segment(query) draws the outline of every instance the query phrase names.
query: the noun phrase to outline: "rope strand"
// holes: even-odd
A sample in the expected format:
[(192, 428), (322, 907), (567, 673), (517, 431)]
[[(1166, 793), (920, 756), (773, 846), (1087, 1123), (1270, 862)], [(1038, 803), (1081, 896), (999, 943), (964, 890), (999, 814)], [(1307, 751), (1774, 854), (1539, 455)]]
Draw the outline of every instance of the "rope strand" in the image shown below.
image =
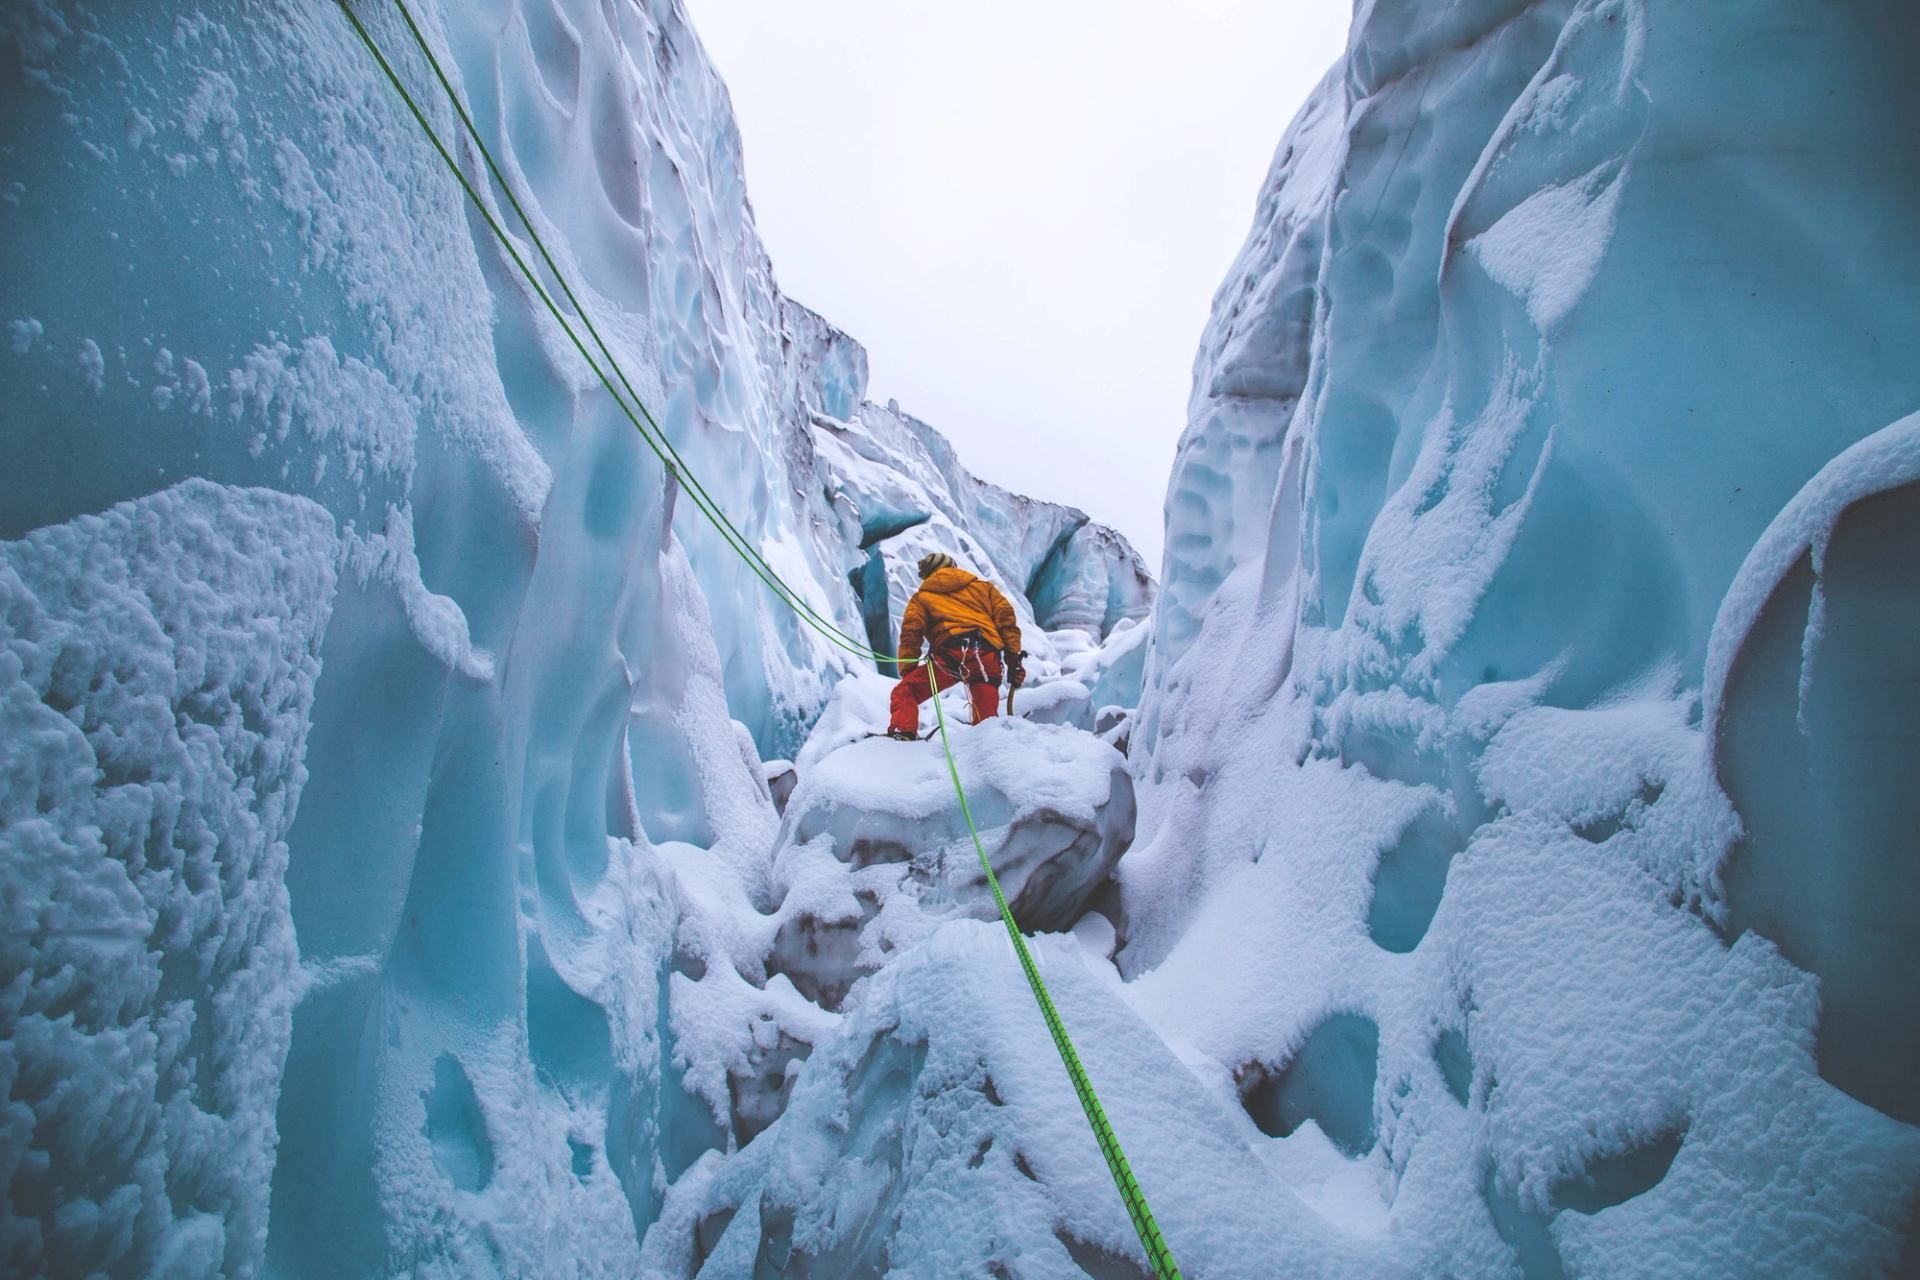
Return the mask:
[(974, 822), (952, 750), (941, 700), (937, 663), (928, 666), (938, 729), (949, 772), (966, 826), (1020, 964), (1137, 1235), (1158, 1280), (1181, 1280), (1179, 1271), (1065, 1027), (1037, 965), (1015, 921)]
[[(665, 468), (684, 485), (695, 505), (750, 568), (800, 619), (838, 647), (867, 660), (896, 663), (896, 655), (880, 653), (860, 643), (818, 613), (764, 559), (694, 478), (636, 393), (630, 406), (606, 370), (600, 366), (511, 238), (466, 175), (418, 103), (347, 0), (337, 0), (353, 28), (465, 194), (570, 342)], [(568, 298), (599, 342), (597, 333), (490, 154), (476, 129), (471, 136)], [(474, 129), (431, 49), (427, 47), (403, 0), (394, 0), (468, 129)], [(602, 341), (599, 345), (622, 383), (631, 394), (631, 384)]]

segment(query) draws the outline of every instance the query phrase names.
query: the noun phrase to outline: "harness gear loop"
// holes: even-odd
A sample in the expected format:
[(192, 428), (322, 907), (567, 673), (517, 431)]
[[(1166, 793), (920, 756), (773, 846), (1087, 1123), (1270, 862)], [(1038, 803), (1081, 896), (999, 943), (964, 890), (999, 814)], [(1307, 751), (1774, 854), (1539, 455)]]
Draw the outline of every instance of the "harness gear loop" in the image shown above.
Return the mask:
[[(950, 654), (957, 655), (957, 660), (953, 664), (963, 683), (998, 683), (998, 678), (987, 671), (983, 660), (987, 653), (994, 652), (977, 632), (950, 638), (942, 644)], [(969, 661), (972, 665), (971, 675), (967, 670)]]

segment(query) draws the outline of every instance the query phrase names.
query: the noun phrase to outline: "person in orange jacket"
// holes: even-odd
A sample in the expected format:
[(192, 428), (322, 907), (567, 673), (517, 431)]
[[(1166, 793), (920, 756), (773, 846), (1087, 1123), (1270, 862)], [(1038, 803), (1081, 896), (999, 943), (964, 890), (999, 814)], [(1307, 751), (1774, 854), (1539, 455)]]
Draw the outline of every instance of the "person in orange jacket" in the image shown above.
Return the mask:
[(930, 645), (934, 671), (942, 689), (964, 682), (968, 686), (975, 724), (997, 715), (1004, 656), (1008, 677), (1016, 689), (1024, 682), (1020, 630), (1015, 612), (1004, 594), (989, 582), (959, 568), (950, 554), (936, 552), (923, 556), (917, 564), (923, 582), (903, 611), (897, 661), (901, 665), (914, 664), (900, 679), (891, 696), (888, 737), (911, 740), (917, 736), (920, 704), (933, 694), (928, 667), (920, 664), (923, 643)]

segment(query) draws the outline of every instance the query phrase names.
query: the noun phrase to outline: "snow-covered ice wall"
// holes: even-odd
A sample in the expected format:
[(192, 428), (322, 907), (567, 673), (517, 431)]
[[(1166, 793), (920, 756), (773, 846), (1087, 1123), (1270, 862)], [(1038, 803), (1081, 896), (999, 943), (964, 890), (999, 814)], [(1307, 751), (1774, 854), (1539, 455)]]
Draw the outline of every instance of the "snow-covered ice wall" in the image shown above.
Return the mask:
[[(705, 999), (720, 979), (667, 995), (687, 896), (674, 865), (742, 866), (756, 885), (773, 859), (779, 820), (758, 759), (792, 754), (854, 662), (797, 624), (678, 495), (447, 175), (331, 0), (192, 7), (21, 0), (0, 12), (0, 395), (7, 428), (0, 477), (0, 1093), (0, 1271), (117, 1275), (632, 1275), (667, 1186), (707, 1147), (736, 1145), (767, 1118), (749, 1105), (735, 1128), (724, 1077), (699, 1073), (759, 1034), (756, 1005)], [(681, 453), (779, 572), (848, 632), (880, 631), (904, 563), (941, 539), (1017, 595), (1041, 657), (1135, 689), (1151, 585), (1130, 547), (1082, 515), (975, 482), (931, 429), (864, 401), (867, 359), (858, 344), (779, 292), (752, 225), (730, 106), (679, 5), (666, 0), (422, 0), (414, 8), (572, 282)], [(390, 3), (357, 6), (446, 137), (456, 124)], [(1116, 632), (1132, 664), (1095, 647)]]
[(913, 566), (926, 551), (957, 551), (983, 572), (1012, 587), (1023, 626), (1036, 623), (1033, 650), (1048, 660), (1060, 656), (1046, 633), (1071, 630), (1096, 643), (1108, 637), (1119, 623), (1144, 620), (1153, 599), (1153, 583), (1142, 561), (1120, 535), (1075, 509), (1038, 501), (979, 480), (962, 467), (945, 437), (890, 403), (885, 408), (868, 402), (851, 423), (816, 415), (816, 447), (837, 491), (858, 513), (861, 545), (869, 554), (856, 579), (876, 650), (892, 651), (882, 637), (895, 633), (902, 609), (920, 580)]
[(1910, 909), (1920, 863), (1920, 452), (1919, 80), (1920, 12), (1904, 3), (1656, 0), (1360, 0), (1347, 50), (1286, 133), (1260, 198), (1254, 229), (1213, 305), (1167, 504), (1168, 546), (1134, 750), (1142, 838), (1122, 865), (1131, 987), (1147, 1019), (1240, 1098), (1268, 1165), (1384, 1275), (1864, 1275), (1920, 1265), (1912, 1234), (1920, 1163), (1920, 934)]
[[(1920, 1182), (1920, 934), (1902, 920), (1914, 873), (1920, 445), (1917, 18), (1899, 0), (1362, 0), (1348, 51), (1289, 130), (1205, 335), (1173, 485), (1161, 601), (1128, 547), (1082, 515), (978, 482), (924, 423), (868, 402), (859, 344), (780, 294), (753, 230), (727, 98), (672, 0), (422, 0), (420, 16), (564, 266), (680, 450), (783, 575), (854, 634), (889, 635), (918, 553), (949, 549), (1014, 592), (1035, 652), (1032, 716), (958, 735), (983, 837), (1022, 909), (1056, 928), (1034, 951), (1187, 1275), (1850, 1275), (1917, 1266), (1910, 1221)], [(33, 1275), (1134, 1275), (1138, 1247), (990, 909), (933, 745), (851, 741), (878, 722), (886, 682), (795, 624), (679, 496), (470, 211), (329, 0), (176, 8), (23, 0), (0, 9), (0, 395), (8, 425), (0, 501), (0, 1269)], [(364, 11), (410, 84), (431, 84), (390, 7)]]

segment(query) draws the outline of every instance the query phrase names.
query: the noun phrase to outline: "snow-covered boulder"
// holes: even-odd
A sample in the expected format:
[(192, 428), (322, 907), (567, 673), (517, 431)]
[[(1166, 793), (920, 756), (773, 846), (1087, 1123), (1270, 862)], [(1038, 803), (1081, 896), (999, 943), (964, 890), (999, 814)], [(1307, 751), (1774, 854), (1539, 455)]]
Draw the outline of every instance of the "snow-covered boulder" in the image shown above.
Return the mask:
[[(852, 983), (954, 918), (995, 919), (997, 913), (939, 742), (858, 741), (830, 752), (804, 772), (789, 801), (771, 867), (778, 931), (767, 968), (787, 975), (805, 995), (837, 1009)], [(1132, 782), (1122, 757), (1099, 739), (1072, 729), (1001, 718), (980, 726), (949, 724), (949, 734), (973, 821), (1018, 923), (1027, 931), (1068, 928), (1088, 909), (1132, 839), (1135, 810)]]

